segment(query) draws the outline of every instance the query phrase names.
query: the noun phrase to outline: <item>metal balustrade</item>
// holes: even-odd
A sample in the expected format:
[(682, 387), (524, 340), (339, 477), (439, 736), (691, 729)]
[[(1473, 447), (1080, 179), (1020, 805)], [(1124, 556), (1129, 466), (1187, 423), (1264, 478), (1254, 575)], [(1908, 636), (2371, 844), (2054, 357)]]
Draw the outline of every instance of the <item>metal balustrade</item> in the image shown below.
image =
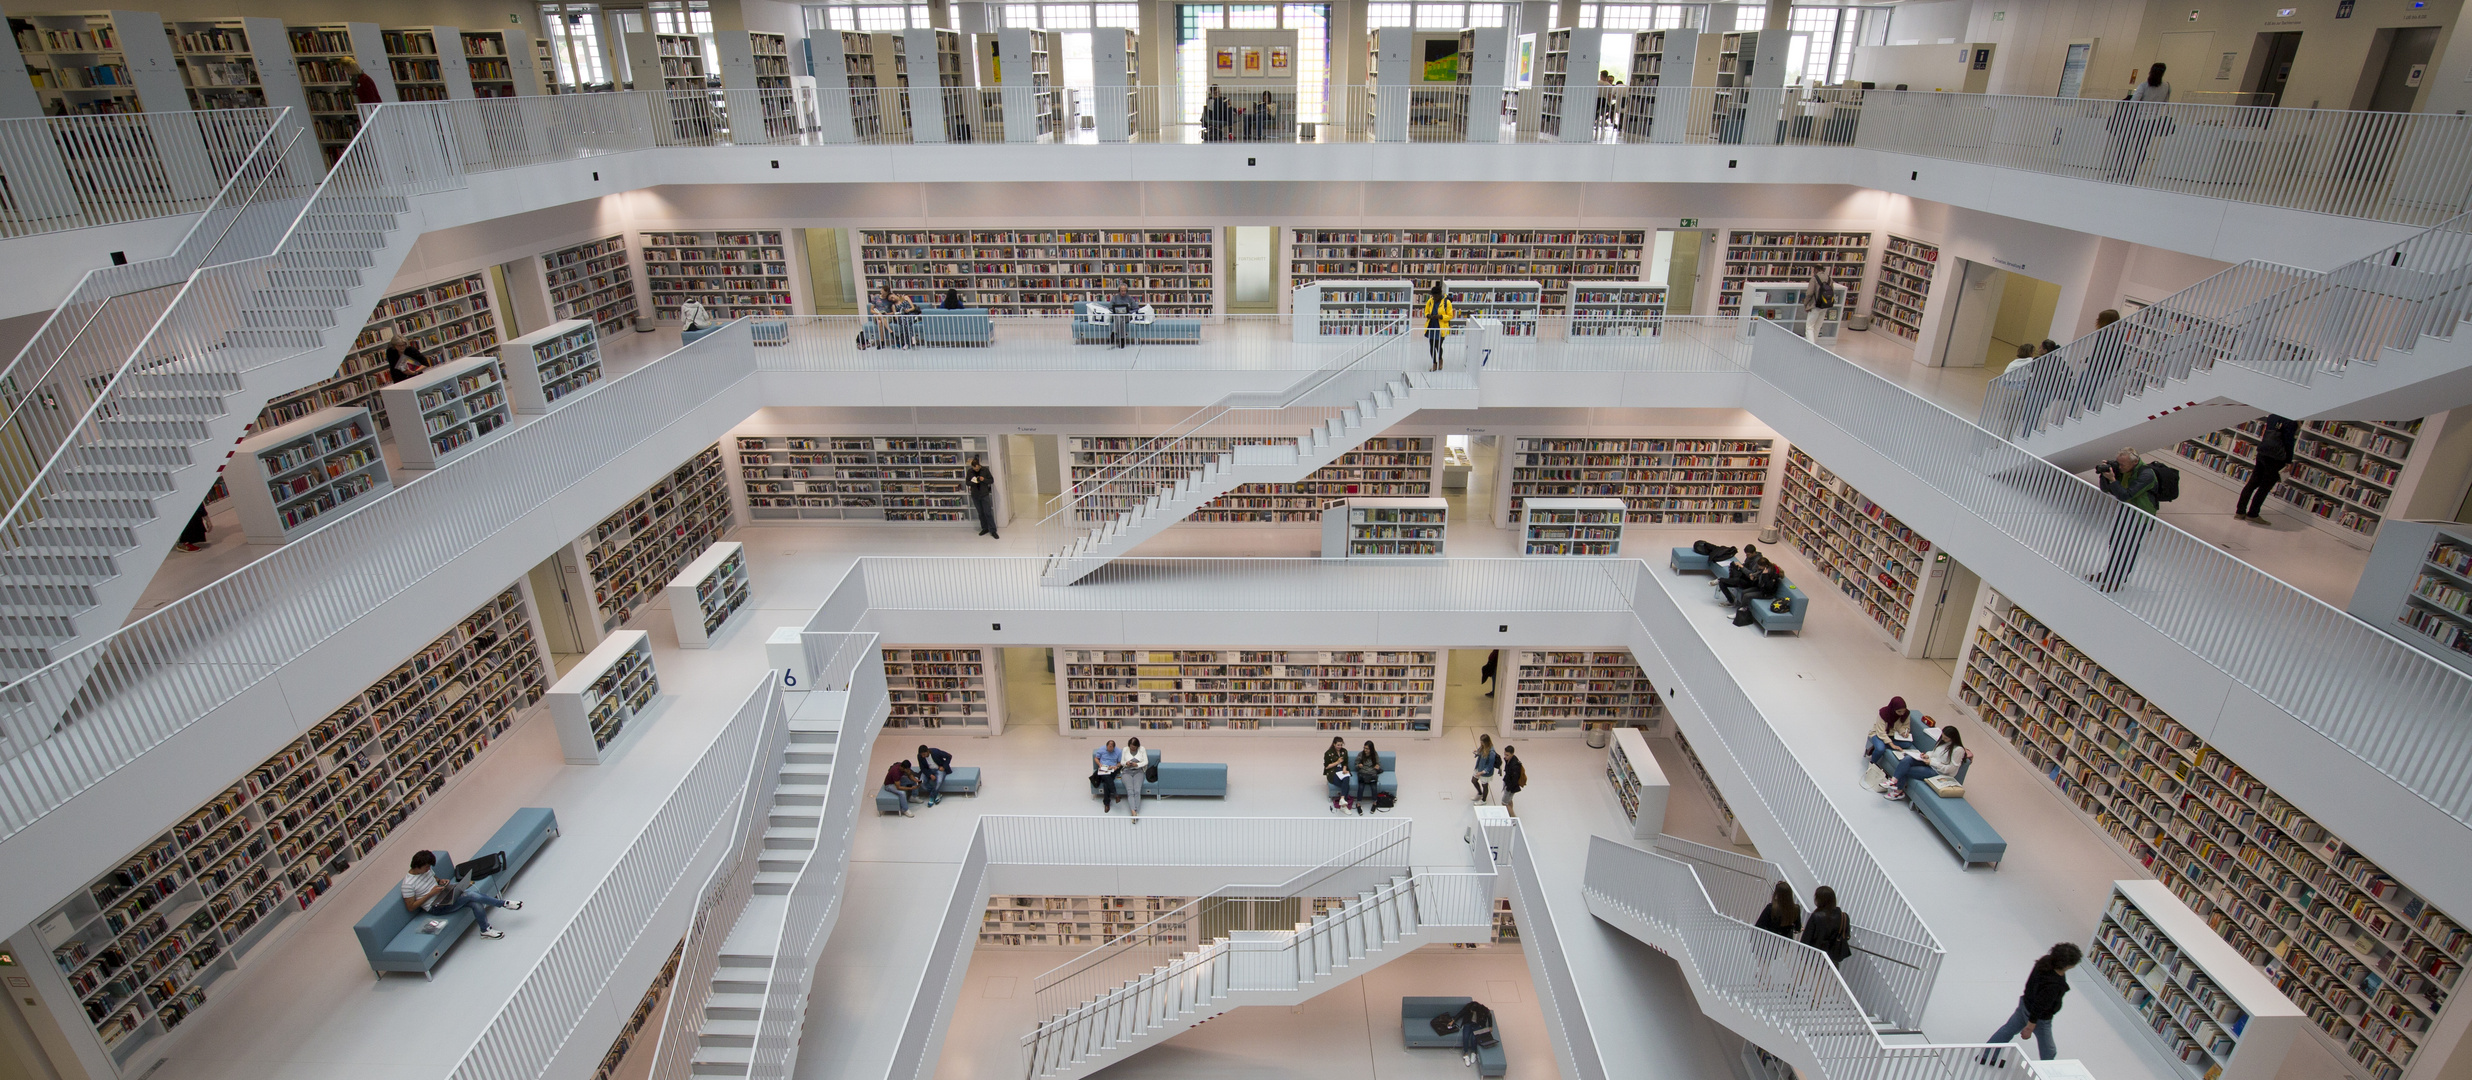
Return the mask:
[(15, 237), (201, 212), (211, 206), (253, 155), (253, 150), (286, 112), (284, 108), (251, 108), (0, 119), (0, 237)]

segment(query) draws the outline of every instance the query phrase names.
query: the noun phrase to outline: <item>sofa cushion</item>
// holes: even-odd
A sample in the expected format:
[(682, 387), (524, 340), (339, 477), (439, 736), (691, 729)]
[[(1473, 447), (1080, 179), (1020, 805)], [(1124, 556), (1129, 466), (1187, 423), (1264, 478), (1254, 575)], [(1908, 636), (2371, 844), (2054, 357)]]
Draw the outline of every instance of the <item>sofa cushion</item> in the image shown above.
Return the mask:
[(1989, 863), (1996, 867), (2005, 854), (2006, 842), (1964, 798), (1941, 798), (1924, 793), (1915, 793), (1906, 800), (1946, 841), (1964, 864)]
[(1708, 556), (1697, 553), (1689, 547), (1671, 547), (1669, 557), (1669, 568), (1678, 573), (1697, 572), (1710, 572), (1713, 566)]
[[(404, 926), (373, 960), (394, 964), (410, 965), (399, 970), (429, 970), (444, 953), (470, 928), (476, 924), (476, 918), (468, 911), (458, 911), (450, 915), (442, 916), (423, 914), (409, 918)], [(429, 919), (444, 918), (446, 925), (435, 933), (423, 933), (422, 928)]]
[(880, 813), (899, 813), (906, 809), (906, 800), (901, 793), (890, 787), (880, 787), (876, 795), (876, 807)]
[(974, 795), (979, 793), (981, 778), (981, 768), (973, 766), (960, 766), (952, 769), (942, 782), (940, 790), (945, 793), (963, 793)]
[(529, 807), (518, 809), (499, 830), (479, 848), (476, 856), (503, 851), (507, 857), (507, 868), (503, 873), (486, 878), (476, 883), (477, 890), (495, 896), (501, 895), (523, 868), (558, 829), (555, 812), (548, 808)]
[(1225, 797), (1227, 789), (1227, 766), (1223, 763), (1169, 763), (1160, 765), (1159, 780), (1145, 785), (1146, 792), (1161, 795), (1195, 795)]

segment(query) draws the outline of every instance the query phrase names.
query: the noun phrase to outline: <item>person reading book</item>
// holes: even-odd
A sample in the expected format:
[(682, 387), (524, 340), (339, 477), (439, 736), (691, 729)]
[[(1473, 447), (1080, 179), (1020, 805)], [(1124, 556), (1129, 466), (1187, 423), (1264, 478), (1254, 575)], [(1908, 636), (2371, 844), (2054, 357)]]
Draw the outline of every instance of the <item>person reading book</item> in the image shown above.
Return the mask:
[(427, 914), (440, 920), (458, 911), (470, 910), (484, 938), (503, 938), (504, 932), (491, 927), (484, 914), (487, 907), (518, 911), (523, 907), (522, 901), (507, 901), (468, 889), (460, 878), (441, 881), (435, 872), (436, 858), (433, 852), (421, 849), (412, 856), (408, 874), (399, 885), (399, 894), (407, 910), (420, 914)]

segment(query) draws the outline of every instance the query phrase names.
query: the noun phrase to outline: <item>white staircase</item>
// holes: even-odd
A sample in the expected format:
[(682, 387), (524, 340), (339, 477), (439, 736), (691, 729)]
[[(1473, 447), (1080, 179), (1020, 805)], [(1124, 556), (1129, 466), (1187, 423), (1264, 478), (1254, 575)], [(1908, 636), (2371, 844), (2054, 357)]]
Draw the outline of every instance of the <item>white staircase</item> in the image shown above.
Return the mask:
[(1428, 943), (1488, 941), (1491, 931), (1491, 895), (1424, 886), (1433, 876), (1413, 873), (1394, 878), (1292, 931), (1235, 931), (1044, 1020), (1023, 1040), (1027, 1078), (1068, 1078), (1092, 1073), (1235, 1008), (1250, 1005), (1290, 1005), (1307, 1000)]
[(2472, 339), (2458, 338), (2459, 327), (2472, 313), (2472, 215), (2466, 215), (2325, 273), (2252, 261), (2215, 275), (1992, 384), (1978, 423), (2068, 470), (2087, 468), (2120, 446), (2166, 446), (2270, 412), (2302, 419), (2383, 419), (2421, 416), (2472, 403)]
[[(1041, 580), (1044, 585), (1071, 585), (1241, 485), (1293, 483), (1330, 464), (1421, 408), (1475, 408), (1475, 380), (1461, 373), (1375, 372), (1373, 376), (1331, 381), (1318, 374), (1288, 404), (1264, 410), (1222, 406), (1210, 419), (1183, 435), (1160, 438), (1126, 456), (1118, 470), (1075, 492), (1060, 513), (1087, 517), (1091, 507), (1138, 499), (1049, 559)], [(1149, 470), (1204, 448), (1216, 449), (1215, 455), (1171, 481), (1145, 479)], [(1270, 438), (1227, 435), (1239, 426), (1280, 431)], [(1332, 401), (1330, 405), (1301, 404), (1318, 397)]]

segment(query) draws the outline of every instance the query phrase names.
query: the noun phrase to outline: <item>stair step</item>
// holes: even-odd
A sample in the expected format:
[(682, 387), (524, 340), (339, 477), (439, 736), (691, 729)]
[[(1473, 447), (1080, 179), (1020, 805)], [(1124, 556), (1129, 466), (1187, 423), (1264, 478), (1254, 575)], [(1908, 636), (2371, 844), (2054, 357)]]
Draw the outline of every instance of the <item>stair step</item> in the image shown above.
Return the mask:
[(808, 765), (832, 765), (835, 756), (832, 751), (821, 750), (809, 751), (785, 750), (783, 757), (785, 764)]
[(708, 1017), (701, 1025), (697, 1035), (697, 1047), (702, 1048), (728, 1048), (753, 1047), (759, 1022), (755, 1020), (713, 1019)]
[(347, 289), (361, 285), (361, 275), (354, 269), (276, 269), (267, 271), (268, 284), (280, 288), (334, 288)]
[[(793, 851), (786, 854), (793, 857), (759, 857), (758, 862), (759, 877), (765, 872), (788, 874), (793, 877), (803, 870), (807, 860), (805, 855)], [(768, 855), (785, 854), (779, 852), (767, 852)]]
[(753, 1020), (759, 1017), (766, 999), (763, 994), (733, 994), (709, 993), (705, 998), (704, 1011), (706, 1019), (741, 1020)]
[(760, 895), (785, 895), (790, 892), (798, 876), (797, 871), (771, 871), (760, 869), (752, 880), (751, 892)]
[(316, 329), (335, 325), (333, 308), (254, 308), (240, 312), (240, 322), (245, 327), (262, 329), (277, 328), (301, 328)]

